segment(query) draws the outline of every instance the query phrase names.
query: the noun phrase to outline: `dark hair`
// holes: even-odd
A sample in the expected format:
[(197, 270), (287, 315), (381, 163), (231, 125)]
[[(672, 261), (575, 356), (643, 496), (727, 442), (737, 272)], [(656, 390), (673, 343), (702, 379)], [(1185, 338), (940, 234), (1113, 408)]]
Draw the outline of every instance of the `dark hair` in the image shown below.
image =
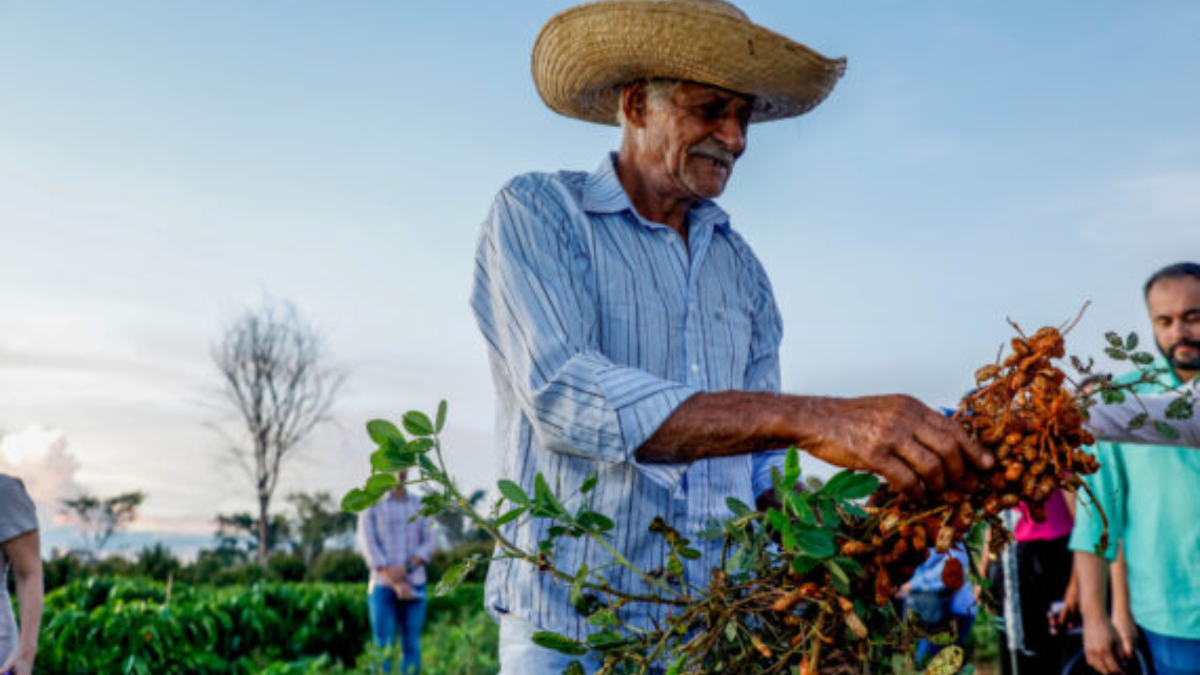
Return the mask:
[(1144, 298), (1148, 298), (1149, 292), (1154, 284), (1164, 279), (1190, 276), (1200, 281), (1200, 264), (1189, 262), (1180, 262), (1162, 268), (1155, 272), (1146, 282), (1144, 286)]

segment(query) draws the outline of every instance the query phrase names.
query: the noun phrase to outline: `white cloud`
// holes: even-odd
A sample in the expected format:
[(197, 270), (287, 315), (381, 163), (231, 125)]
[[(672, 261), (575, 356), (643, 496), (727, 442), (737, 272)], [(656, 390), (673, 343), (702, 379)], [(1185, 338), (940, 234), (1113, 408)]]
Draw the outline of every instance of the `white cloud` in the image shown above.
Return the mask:
[(75, 478), (81, 464), (70, 451), (64, 432), (41, 425), (32, 425), (18, 432), (0, 436), (0, 471), (20, 478), (42, 513), (43, 522), (53, 522), (60, 518), (57, 507), (61, 499), (78, 495), (83, 490)]

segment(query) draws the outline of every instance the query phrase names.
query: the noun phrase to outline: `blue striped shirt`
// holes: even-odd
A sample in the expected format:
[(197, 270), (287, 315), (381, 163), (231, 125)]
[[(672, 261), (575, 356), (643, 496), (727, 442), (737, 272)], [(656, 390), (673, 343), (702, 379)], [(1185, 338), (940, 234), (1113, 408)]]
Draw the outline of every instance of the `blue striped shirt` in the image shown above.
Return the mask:
[[(664, 544), (647, 528), (659, 516), (686, 536), (728, 516), (727, 496), (752, 504), (757, 495), (769, 489), (770, 466), (781, 463), (782, 452), (768, 452), (678, 464), (640, 463), (634, 453), (687, 398), (700, 391), (778, 391), (781, 320), (767, 276), (751, 249), (730, 226), (727, 214), (711, 201), (700, 202), (688, 213), (690, 247), (669, 227), (638, 216), (616, 176), (613, 154), (593, 173), (524, 174), (510, 181), (497, 195), (479, 239), (471, 304), (488, 347), (497, 403), (496, 440), (499, 476), (515, 481), (532, 495), (535, 474), (542, 473), (571, 510), (580, 505), (579, 487), (590, 472), (598, 471), (599, 483), (586, 497), (591, 509), (612, 516), (618, 525), (609, 534), (612, 545), (645, 572), (665, 567)], [(489, 570), (486, 603), (494, 614), (512, 613), (540, 628), (580, 637), (590, 630), (568, 601), (569, 587), (523, 562), (499, 559)], [(593, 542), (563, 538), (553, 551), (558, 568), (571, 572), (583, 564), (594, 570), (612, 562), (607, 553)], [(712, 568), (720, 565), (720, 542), (693, 542), (703, 556), (686, 564), (687, 583), (706, 587)], [(508, 524), (505, 535), (527, 550), (536, 550), (550, 525), (539, 519)], [(638, 594), (648, 590), (632, 571), (610, 565), (604, 571), (612, 585)], [(661, 617), (660, 609), (638, 604), (623, 611), (623, 620), (639, 626)]]

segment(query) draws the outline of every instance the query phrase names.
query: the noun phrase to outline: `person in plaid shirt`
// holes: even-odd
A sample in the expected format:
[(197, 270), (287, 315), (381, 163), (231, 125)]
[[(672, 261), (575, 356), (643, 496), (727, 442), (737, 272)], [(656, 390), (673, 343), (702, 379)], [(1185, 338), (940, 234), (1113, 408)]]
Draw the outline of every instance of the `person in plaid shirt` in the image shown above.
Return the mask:
[(399, 637), (403, 655), (401, 670), (405, 675), (416, 675), (420, 670), (420, 650), (419, 641), (425, 618), (427, 573), (425, 567), (434, 550), (434, 536), (426, 519), (418, 514), (421, 508), (420, 500), (406, 491), (403, 484), (406, 475), (402, 472), (399, 476), (401, 485), (390, 492), (386, 498), (359, 516), (357, 537), (370, 572), (369, 593), (369, 614), (374, 642), (381, 647), (391, 647)]

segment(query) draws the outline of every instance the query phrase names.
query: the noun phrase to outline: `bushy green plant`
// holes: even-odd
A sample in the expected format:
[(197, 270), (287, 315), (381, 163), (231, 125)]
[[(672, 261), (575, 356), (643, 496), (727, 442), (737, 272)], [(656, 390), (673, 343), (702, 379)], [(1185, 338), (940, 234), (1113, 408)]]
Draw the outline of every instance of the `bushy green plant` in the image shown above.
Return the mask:
[(355, 582), (366, 584), (369, 578), (369, 571), (362, 557), (357, 551), (345, 549), (322, 552), (316, 556), (306, 575), (306, 580), (320, 582), (338, 582), (342, 583)]

